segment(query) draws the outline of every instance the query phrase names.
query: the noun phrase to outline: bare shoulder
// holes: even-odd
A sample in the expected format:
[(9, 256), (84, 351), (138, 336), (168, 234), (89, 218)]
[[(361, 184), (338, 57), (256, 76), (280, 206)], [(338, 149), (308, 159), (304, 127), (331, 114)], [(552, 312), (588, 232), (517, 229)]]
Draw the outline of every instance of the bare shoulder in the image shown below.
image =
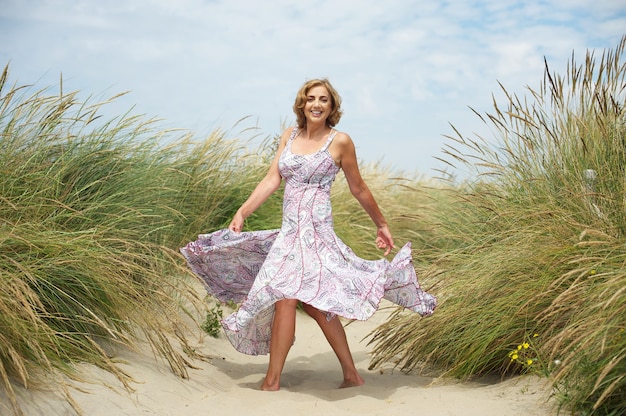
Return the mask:
[(354, 146), (352, 139), (347, 133), (338, 131), (335, 136), (333, 140), (333, 141), (338, 147), (343, 148)]
[(349, 170), (356, 160), (355, 147), (351, 137), (346, 133), (338, 131), (333, 140), (333, 142), (329, 150), (335, 161), (338, 166), (344, 169), (344, 171)]
[(280, 139), (281, 144), (285, 144), (291, 136), (294, 131), (297, 128), (292, 126), (285, 129), (282, 133)]
[(284, 138), (289, 138), (293, 132), (297, 127), (293, 126), (286, 128), (283, 132), (281, 137)]

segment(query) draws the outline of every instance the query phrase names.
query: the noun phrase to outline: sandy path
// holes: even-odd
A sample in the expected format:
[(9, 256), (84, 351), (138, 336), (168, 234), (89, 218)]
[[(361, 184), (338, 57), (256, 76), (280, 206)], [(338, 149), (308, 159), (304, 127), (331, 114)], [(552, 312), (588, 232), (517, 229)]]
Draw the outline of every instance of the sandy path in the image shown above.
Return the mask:
[[(546, 393), (541, 381), (533, 377), (523, 377), (501, 383), (462, 383), (403, 373), (390, 367), (383, 370), (367, 371), (369, 361), (368, 348), (362, 338), (385, 319), (385, 311), (380, 311), (368, 322), (354, 322), (346, 328), (357, 366), (366, 382), (364, 387), (345, 389), (336, 389), (341, 380), (341, 372), (337, 360), (314, 321), (304, 314), (298, 315), (295, 345), (290, 352), (282, 380), (282, 390), (278, 392), (264, 392), (257, 390), (266, 370), (267, 356), (253, 357), (240, 354), (233, 349), (222, 334), (219, 339), (196, 337), (198, 351), (216, 357), (209, 362), (195, 361), (198, 368), (190, 370), (190, 380), (183, 380), (173, 375), (166, 364), (153, 358), (149, 350), (140, 355), (126, 352), (119, 357), (128, 362), (121, 366), (136, 378), (135, 393), (125, 393), (114, 378), (98, 369), (84, 367), (94, 380), (101, 380), (109, 387), (98, 384), (80, 384), (82, 388), (90, 392), (72, 391), (72, 396), (88, 416), (138, 415), (240, 415), (331, 415), (335, 416), (360, 414), (375, 415), (484, 416), (505, 416), (509, 415), (544, 416), (554, 414), (545, 402)], [(55, 395), (21, 390), (20, 395), (26, 415), (74, 415), (69, 405)], [(10, 415), (5, 398), (0, 398), (0, 415)]]

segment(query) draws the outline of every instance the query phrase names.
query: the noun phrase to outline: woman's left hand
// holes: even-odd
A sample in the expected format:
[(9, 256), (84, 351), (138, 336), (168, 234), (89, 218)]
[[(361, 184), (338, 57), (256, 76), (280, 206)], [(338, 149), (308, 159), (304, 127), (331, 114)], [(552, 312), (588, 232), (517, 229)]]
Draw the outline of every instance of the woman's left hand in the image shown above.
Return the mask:
[(391, 249), (396, 248), (393, 242), (393, 238), (390, 231), (388, 225), (381, 226), (383, 227), (378, 227), (376, 240), (376, 244), (379, 249), (386, 249), (384, 256), (386, 256), (390, 253)]

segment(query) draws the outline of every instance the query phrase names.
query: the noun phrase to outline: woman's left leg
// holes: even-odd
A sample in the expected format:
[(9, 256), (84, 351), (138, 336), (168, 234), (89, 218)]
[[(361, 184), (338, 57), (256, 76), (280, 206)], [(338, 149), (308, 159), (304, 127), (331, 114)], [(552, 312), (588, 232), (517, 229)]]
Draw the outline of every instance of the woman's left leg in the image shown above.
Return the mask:
[(304, 310), (312, 317), (316, 320), (339, 361), (342, 369), (344, 379), (340, 387), (342, 388), (347, 387), (362, 386), (364, 382), (357, 370), (348, 344), (345, 331), (338, 317), (328, 321), (325, 313), (310, 305), (303, 303)]

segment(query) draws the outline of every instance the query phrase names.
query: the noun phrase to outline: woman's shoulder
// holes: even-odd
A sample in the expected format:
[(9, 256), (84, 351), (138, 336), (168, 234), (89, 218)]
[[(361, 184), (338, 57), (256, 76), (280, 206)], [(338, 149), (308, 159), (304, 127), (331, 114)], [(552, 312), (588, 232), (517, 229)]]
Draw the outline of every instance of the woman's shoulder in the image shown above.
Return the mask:
[(353, 143), (352, 138), (347, 133), (340, 131), (336, 130), (335, 137), (334, 135), (333, 141), (342, 146), (348, 145), (352, 145)]
[(283, 139), (287, 139), (298, 132), (298, 130), (299, 130), (297, 126), (289, 126), (291, 127), (287, 127), (282, 133), (281, 136)]

